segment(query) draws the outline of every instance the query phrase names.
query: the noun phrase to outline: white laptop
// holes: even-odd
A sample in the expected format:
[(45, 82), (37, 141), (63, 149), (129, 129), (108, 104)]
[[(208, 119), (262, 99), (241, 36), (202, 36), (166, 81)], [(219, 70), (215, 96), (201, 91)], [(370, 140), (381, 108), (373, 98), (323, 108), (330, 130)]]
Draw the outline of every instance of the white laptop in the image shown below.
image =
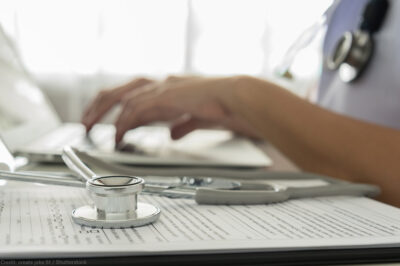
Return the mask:
[(171, 141), (168, 127), (162, 126), (153, 126), (143, 127), (129, 131), (125, 136), (124, 140), (128, 148), (124, 151), (115, 151), (114, 146), (114, 127), (110, 125), (96, 125), (90, 133), (90, 142), (85, 136), (85, 131), (83, 125), (79, 124), (62, 123), (48, 100), (40, 89), (28, 77), (21, 66), (16, 63), (12, 55), (13, 49), (2, 40), (3, 36), (0, 28), (0, 134), (6, 144), (13, 154), (27, 156), (31, 161), (50, 162), (61, 161), (60, 155), (64, 145), (71, 145), (87, 151), (90, 155), (121, 163), (141, 165), (209, 166), (222, 167), (266, 167), (271, 165), (271, 160), (248, 139), (234, 136), (228, 131), (212, 130), (198, 130), (177, 141)]

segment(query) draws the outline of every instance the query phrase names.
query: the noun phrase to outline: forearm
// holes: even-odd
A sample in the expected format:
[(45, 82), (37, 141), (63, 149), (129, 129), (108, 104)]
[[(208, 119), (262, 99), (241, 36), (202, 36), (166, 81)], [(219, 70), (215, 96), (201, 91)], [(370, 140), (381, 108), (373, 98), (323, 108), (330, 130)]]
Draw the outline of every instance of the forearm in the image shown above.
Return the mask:
[(294, 162), (304, 170), (316, 172), (353, 181), (378, 184), (384, 190), (381, 199), (392, 204), (400, 206), (400, 165), (398, 161), (400, 157), (400, 131), (367, 123), (346, 117), (329, 111), (312, 104), (271, 83), (253, 78), (242, 78), (237, 83), (236, 92), (230, 103), (232, 108), (255, 127), (262, 135), (266, 139), (278, 148)]

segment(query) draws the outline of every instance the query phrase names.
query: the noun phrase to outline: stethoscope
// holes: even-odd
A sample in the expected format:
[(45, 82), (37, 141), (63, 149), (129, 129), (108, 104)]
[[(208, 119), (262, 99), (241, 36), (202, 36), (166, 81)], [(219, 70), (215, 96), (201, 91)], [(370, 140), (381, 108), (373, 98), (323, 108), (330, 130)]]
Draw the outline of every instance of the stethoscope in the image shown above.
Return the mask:
[[(372, 185), (351, 183), (324, 176), (308, 173), (294, 173), (258, 171), (239, 171), (213, 170), (209, 172), (221, 176), (226, 176), (231, 178), (183, 178), (179, 184), (160, 184), (154, 183), (146, 184), (143, 178), (125, 175), (97, 176), (81, 159), (82, 152), (70, 147), (64, 147), (62, 157), (67, 166), (75, 173), (76, 177), (64, 177), (30, 173), (17, 173), (5, 171), (0, 171), (0, 178), (18, 181), (30, 182), (86, 188), (93, 204), (78, 207), (72, 211), (72, 218), (75, 223), (87, 226), (101, 228), (122, 228), (143, 226), (155, 222), (159, 218), (161, 211), (158, 207), (148, 203), (138, 202), (138, 196), (140, 192), (173, 198), (194, 199), (198, 204), (229, 205), (269, 204), (281, 202), (291, 199), (341, 195), (354, 196), (368, 196), (372, 197), (379, 194), (379, 188)], [(267, 181), (280, 179), (291, 180), (324, 180), (327, 184), (309, 187), (287, 187)], [(261, 182), (254, 184), (247, 184), (234, 180), (240, 177), (255, 178)], [(107, 163), (93, 158), (100, 164)]]
[[(374, 40), (373, 35), (378, 32), (384, 21), (389, 5), (388, 0), (370, 0), (364, 8), (358, 29), (354, 32), (346, 31), (335, 45), (332, 53), (324, 59), (324, 63), (327, 68), (332, 71), (338, 71), (339, 78), (346, 83), (350, 83), (355, 81), (360, 78), (370, 62), (374, 51)], [(293, 76), (290, 72), (290, 68), (294, 61), (296, 56), (299, 52), (310, 44), (317, 35), (326, 21), (325, 13), (316, 23), (301, 34), (291, 46), (286, 53), (281, 63), (277, 68), (277, 71), (280, 76), (291, 79)]]
[(78, 224), (94, 227), (107, 228), (117, 228), (136, 227), (146, 225), (154, 222), (159, 218), (161, 211), (158, 207), (147, 203), (138, 202), (138, 194), (144, 189), (144, 180), (138, 177), (118, 175), (104, 176), (98, 176), (88, 167), (79, 158), (72, 147), (66, 146), (63, 151), (62, 157), (65, 163), (76, 175), (82, 182), (86, 183), (86, 189), (93, 201), (93, 205), (87, 205), (79, 207), (72, 211), (72, 219)]
[(374, 42), (373, 35), (378, 32), (383, 22), (389, 6), (388, 0), (370, 0), (364, 9), (360, 23), (359, 28), (353, 32), (348, 31), (344, 33), (335, 46), (332, 54), (327, 59), (326, 66), (331, 70), (337, 70), (340, 78), (343, 82), (349, 83), (358, 79), (362, 74), (371, 60), (374, 49)]

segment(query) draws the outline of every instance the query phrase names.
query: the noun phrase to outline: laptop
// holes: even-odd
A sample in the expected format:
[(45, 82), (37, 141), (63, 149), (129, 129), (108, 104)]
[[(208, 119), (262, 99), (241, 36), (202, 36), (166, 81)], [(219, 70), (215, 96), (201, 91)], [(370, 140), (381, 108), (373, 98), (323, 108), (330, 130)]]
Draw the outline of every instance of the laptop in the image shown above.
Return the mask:
[(55, 110), (43, 92), (29, 77), (20, 64), (9, 61), (16, 58), (9, 54), (15, 52), (10, 45), (6, 46), (2, 39), (1, 28), (0, 29), (0, 135), (13, 154), (27, 157), (32, 162), (61, 162), (61, 156), (62, 148), (66, 145), (70, 145), (86, 151), (93, 156), (113, 162), (138, 165), (177, 166), (247, 167), (266, 167), (271, 165), (271, 159), (248, 139), (235, 136), (230, 131), (214, 130), (197, 130), (177, 141), (171, 140), (168, 126), (145, 126), (127, 132), (124, 138), (125, 147), (121, 150), (116, 151), (114, 141), (115, 129), (113, 125), (96, 125), (87, 138), (83, 124), (76, 123), (62, 123)]

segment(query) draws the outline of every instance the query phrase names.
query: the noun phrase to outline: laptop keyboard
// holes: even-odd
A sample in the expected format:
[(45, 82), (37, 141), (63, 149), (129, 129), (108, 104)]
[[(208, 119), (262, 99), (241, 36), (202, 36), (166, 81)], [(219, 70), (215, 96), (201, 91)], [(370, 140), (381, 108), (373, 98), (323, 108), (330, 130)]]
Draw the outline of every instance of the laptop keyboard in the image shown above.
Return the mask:
[(108, 127), (101, 130), (97, 129), (95, 133), (95, 131), (90, 135), (95, 135), (96, 139), (94, 141), (93, 136), (87, 137), (86, 136), (84, 127), (78, 124), (65, 124), (54, 130), (44, 135), (29, 145), (29, 149), (36, 149), (57, 151), (61, 151), (63, 147), (67, 145), (77, 147), (81, 149), (94, 149), (98, 145), (104, 146), (114, 147), (114, 143), (113, 139), (114, 133), (115, 135), (113, 128)]
[[(77, 124), (64, 124), (58, 128), (44, 135), (40, 138), (32, 143), (28, 148), (38, 150), (47, 150), (61, 152), (64, 146), (68, 145), (85, 150), (91, 150), (95, 149), (104, 152), (111, 152), (115, 151), (115, 143), (114, 139), (115, 133), (115, 128), (110, 125), (96, 125), (91, 131), (89, 136), (86, 136), (84, 126)], [(167, 147), (171, 140), (168, 128), (158, 127), (142, 127), (128, 132), (125, 136), (122, 144), (119, 148), (120, 151), (125, 152), (150, 155), (158, 154)]]
[[(193, 132), (181, 140), (175, 141), (171, 141), (169, 127), (146, 126), (129, 131), (125, 134), (122, 147), (119, 151), (137, 155), (146, 155), (140, 158), (148, 157), (157, 158), (166, 158), (169, 160), (179, 160), (183, 158), (186, 162), (187, 159), (195, 161), (209, 161), (214, 164), (222, 163), (228, 161), (230, 165), (267, 165), (271, 164), (270, 159), (257, 149), (248, 141), (238, 138), (233, 138), (232, 133), (226, 131), (206, 130)], [(52, 153), (56, 153), (60, 154), (65, 145), (69, 145), (77, 147), (81, 149), (95, 150), (104, 155), (115, 153), (115, 145), (114, 141), (115, 129), (113, 125), (96, 125), (90, 133), (90, 141), (85, 136), (85, 130), (83, 126), (79, 124), (65, 124), (59, 128), (45, 135), (27, 147), (24, 147), (27, 151), (32, 150), (37, 152)], [(243, 156), (247, 151), (250, 156)], [(112, 155), (113, 159), (117, 157)]]

